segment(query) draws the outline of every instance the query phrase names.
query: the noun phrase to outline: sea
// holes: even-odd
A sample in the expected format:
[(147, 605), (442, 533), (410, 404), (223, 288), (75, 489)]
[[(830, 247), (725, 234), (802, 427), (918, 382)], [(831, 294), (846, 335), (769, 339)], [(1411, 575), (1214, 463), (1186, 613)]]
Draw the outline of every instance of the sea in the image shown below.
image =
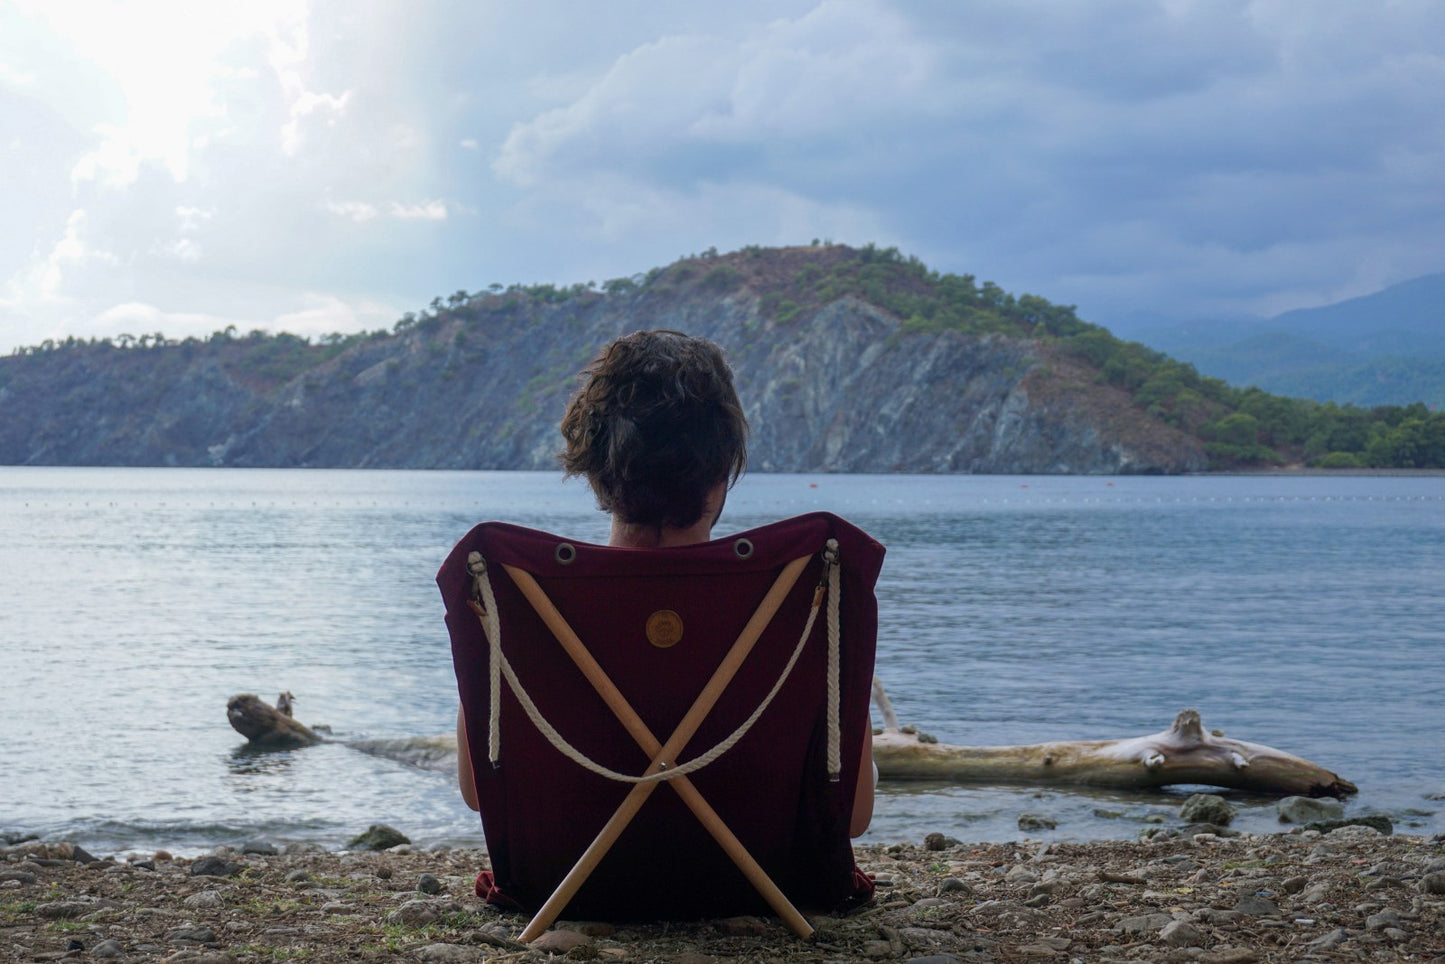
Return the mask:
[[(338, 848), (372, 823), (388, 823), (423, 845), (482, 846), (480, 822), (461, 802), (452, 776), (357, 751), (346, 741), (435, 735), (453, 729), (457, 698), (434, 573), (451, 546), (475, 523), (496, 518), (600, 543), (608, 528), (585, 486), (552, 473), (1, 467), (0, 496), (0, 839), (69, 839), (96, 853), (194, 852), (255, 839)], [(731, 493), (717, 536), (818, 509), (842, 514), (885, 544), (877, 670), (902, 721), (951, 744), (986, 745), (1137, 736), (1165, 729), (1182, 708), (1198, 709), (1207, 728), (1303, 756), (1358, 784), (1346, 815), (1385, 814), (1405, 833), (1445, 832), (1445, 477), (1285, 476), (1116, 477), (828, 475), (748, 474)], [(1181, 802), (1199, 787), (1128, 793), (1066, 788), (883, 784), (867, 842), (919, 841), (933, 831), (965, 841), (1128, 839), (1177, 819)], [(227, 698), (248, 691), (269, 700), (291, 691), (298, 720), (330, 726), (337, 742), (288, 751), (254, 752), (226, 722)], [(1242, 830), (1281, 830), (1271, 798), (1228, 792)], [(1025, 812), (1055, 821), (1055, 830), (1018, 829)]]

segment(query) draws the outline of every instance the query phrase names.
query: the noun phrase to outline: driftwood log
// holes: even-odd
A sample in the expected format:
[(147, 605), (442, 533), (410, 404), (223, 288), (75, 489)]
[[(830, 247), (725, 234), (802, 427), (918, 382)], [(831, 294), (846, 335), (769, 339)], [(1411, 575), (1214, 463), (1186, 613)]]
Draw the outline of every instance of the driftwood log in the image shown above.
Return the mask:
[(227, 705), (227, 718), (233, 728), (248, 739), (250, 744), (259, 748), (281, 749), (305, 746), (323, 742), (323, 737), (290, 716), (290, 695), (288, 691), (278, 701), (288, 712), (281, 711), (252, 694), (242, 694), (231, 697)]
[(985, 785), (1009, 784), (1086, 786), (1115, 789), (1148, 789), (1172, 785), (1195, 784), (1272, 794), (1343, 797), (1357, 792), (1356, 785), (1309, 761), (1268, 746), (1214, 736), (1205, 731), (1197, 711), (1183, 709), (1168, 729), (1146, 736), (1106, 741), (1080, 741), (992, 747), (965, 747), (938, 743), (900, 726), (882, 685), (875, 677), (873, 697), (885, 725), (874, 736), (874, 755), (881, 779), (896, 781), (933, 781)]
[[(875, 678), (873, 696), (884, 726), (874, 734), (873, 752), (881, 781), (927, 781), (980, 785), (1078, 786), (1117, 789), (1142, 789), (1195, 784), (1269, 794), (1343, 797), (1357, 792), (1355, 785), (1319, 765), (1268, 746), (1214, 736), (1205, 731), (1196, 710), (1182, 710), (1168, 729), (1150, 735), (1119, 740), (1057, 742), (1014, 746), (968, 747), (943, 744), (900, 725), (889, 699)], [(323, 737), (249, 693), (231, 698), (226, 711), (232, 726), (258, 748), (298, 747), (324, 741)], [(342, 741), (355, 749), (428, 769), (450, 769), (455, 767), (456, 743), (452, 733), (431, 737)]]

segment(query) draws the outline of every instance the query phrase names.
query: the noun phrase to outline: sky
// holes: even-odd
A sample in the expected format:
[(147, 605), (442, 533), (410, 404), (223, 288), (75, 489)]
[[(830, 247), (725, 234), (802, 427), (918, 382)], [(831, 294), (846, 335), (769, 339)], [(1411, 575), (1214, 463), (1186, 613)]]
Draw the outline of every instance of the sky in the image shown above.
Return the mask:
[(1439, 0), (1113, 0), (730, 0), (729, 4), (507, 0), (247, 0), (246, 4), (154, 0), (0, 0), (0, 352), (69, 336), (205, 335), (228, 326), (312, 335), (384, 328), (439, 296), (513, 282), (571, 284), (633, 275), (709, 248), (834, 242), (894, 246), (931, 266), (1078, 307), (1081, 317), (1122, 331), (1163, 321), (1276, 313), (1350, 298), (1445, 267), (1445, 7)]

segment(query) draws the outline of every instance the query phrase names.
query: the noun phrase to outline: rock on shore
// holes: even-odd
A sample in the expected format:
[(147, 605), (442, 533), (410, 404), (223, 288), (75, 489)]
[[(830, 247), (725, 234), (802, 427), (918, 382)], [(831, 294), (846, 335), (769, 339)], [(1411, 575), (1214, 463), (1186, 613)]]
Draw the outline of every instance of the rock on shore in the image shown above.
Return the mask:
[(0, 960), (88, 960), (206, 962), (293, 960), (544, 961), (556, 954), (579, 960), (680, 962), (896, 960), (922, 962), (1054, 960), (1252, 962), (1327, 960), (1427, 960), (1445, 954), (1445, 837), (1384, 836), (1357, 825), (1334, 831), (1227, 837), (1209, 833), (1139, 842), (962, 844), (935, 834), (924, 845), (860, 846), (858, 861), (879, 883), (876, 904), (848, 917), (815, 916), (816, 939), (799, 942), (774, 919), (762, 917), (647, 925), (565, 922), (528, 948), (513, 941), (526, 919), (482, 906), (472, 894), (472, 879), (486, 855), (474, 850), (420, 851), (406, 845), (380, 853), (217, 852), (212, 861), (171, 858), (169, 854), (78, 862), (70, 844), (27, 844), (0, 851)]

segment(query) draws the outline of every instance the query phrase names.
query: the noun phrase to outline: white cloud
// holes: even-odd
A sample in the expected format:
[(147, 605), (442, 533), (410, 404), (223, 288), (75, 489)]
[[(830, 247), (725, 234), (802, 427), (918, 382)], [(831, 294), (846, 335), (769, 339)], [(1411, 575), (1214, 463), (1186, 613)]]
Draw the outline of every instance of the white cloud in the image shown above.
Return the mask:
[(388, 205), (388, 213), (396, 219), (405, 220), (443, 221), (447, 219), (448, 213), (446, 205), (438, 200), (431, 200), (416, 204), (402, 204), (394, 202)]
[(307, 19), (303, 16), (279, 19), (270, 25), (268, 60), (281, 87), (283, 96), (288, 103), (288, 119), (280, 131), (281, 149), (286, 156), (294, 156), (301, 147), (303, 127), (315, 116), (326, 125), (334, 125), (345, 113), (351, 98), (349, 89), (338, 95), (309, 89), (303, 72), (310, 53), (310, 40)]
[(195, 263), (202, 259), (203, 253), (201, 245), (192, 238), (179, 238), (164, 249), (165, 253), (180, 261), (188, 263)]
[(123, 333), (135, 335), (162, 332), (169, 338), (200, 337), (233, 325), (243, 332), (255, 327), (244, 319), (231, 318), (200, 312), (165, 311), (151, 304), (140, 302), (127, 302), (113, 306), (95, 314), (84, 326), (87, 336), (111, 338)]
[(380, 212), (376, 205), (364, 202), (354, 201), (327, 201), (326, 206), (327, 210), (336, 215), (359, 223), (374, 219), (379, 216)]
[(179, 230), (183, 233), (191, 233), (196, 231), (215, 217), (215, 209), (183, 205), (175, 207), (175, 212), (180, 221)]
[(74, 209), (67, 218), (64, 236), (57, 240), (44, 255), (37, 254), (18, 272), (7, 281), (4, 298), (0, 298), (0, 305), (15, 311), (29, 304), (59, 302), (65, 300), (65, 283), (66, 275), (91, 263), (114, 265), (119, 261), (112, 253), (92, 246), (88, 240), (87, 214), (83, 209)]
[(244, 313), (227, 315), (204, 312), (167, 310), (150, 303), (137, 301), (120, 303), (86, 315), (72, 323), (69, 329), (86, 337), (114, 337), (120, 334), (164, 333), (168, 338), (204, 337), (233, 325), (242, 334), (254, 330), (291, 333), (310, 338), (331, 333), (390, 327), (401, 313), (394, 306), (368, 299), (348, 299), (340, 296), (315, 292), (304, 292), (294, 298), (291, 305), (276, 313)]
[(879, 3), (826, 0), (801, 17), (771, 21), (741, 43), (720, 34), (700, 32), (660, 38), (621, 55), (606, 72), (567, 105), (546, 111), (512, 129), (493, 166), (498, 176), (528, 187), (552, 173), (604, 166), (617, 170), (636, 167), (638, 160), (679, 152), (703, 151), (714, 145), (743, 144), (763, 152), (819, 136), (849, 136), (861, 125), (888, 121), (901, 111), (914, 114), (926, 96), (940, 50), (936, 44), (914, 35), (907, 23)]
[(124, 303), (182, 307), (254, 326), (319, 310), (302, 293), (325, 292), (346, 306), (368, 299), (414, 309), (439, 293), (502, 280), (567, 282), (632, 273), (703, 248), (832, 240), (894, 244), (942, 270), (965, 272), (1079, 306), (1083, 316), (1107, 323), (1117, 311), (1276, 308), (1445, 268), (1445, 55), (1445, 7), (1434, 0), (1395, 0), (1383, 7), (1319, 0), (1303, 18), (1290, 0), (1132, 0), (1124, 4), (958, 4), (873, 0), (742, 0), (718, 9), (674, 5), (607, 8), (542, 0), (530, 5), (358, 5), (342, 0), (270, 0), (223, 6), (161, 0), (115, 3), (0, 2), (0, 142), (9, 148), (0, 197), (0, 337), (28, 344)]
[(401, 313), (393, 306), (367, 299), (347, 300), (335, 295), (307, 291), (301, 298), (302, 306), (272, 318), (271, 327), (273, 331), (283, 331), (310, 337), (337, 332), (345, 333), (378, 328), (390, 328)]
[(359, 201), (328, 201), (325, 208), (333, 214), (360, 223), (383, 217), (407, 221), (445, 221), (448, 216), (448, 206), (440, 200), (430, 200), (413, 204), (408, 204), (392, 201), (381, 205)]

